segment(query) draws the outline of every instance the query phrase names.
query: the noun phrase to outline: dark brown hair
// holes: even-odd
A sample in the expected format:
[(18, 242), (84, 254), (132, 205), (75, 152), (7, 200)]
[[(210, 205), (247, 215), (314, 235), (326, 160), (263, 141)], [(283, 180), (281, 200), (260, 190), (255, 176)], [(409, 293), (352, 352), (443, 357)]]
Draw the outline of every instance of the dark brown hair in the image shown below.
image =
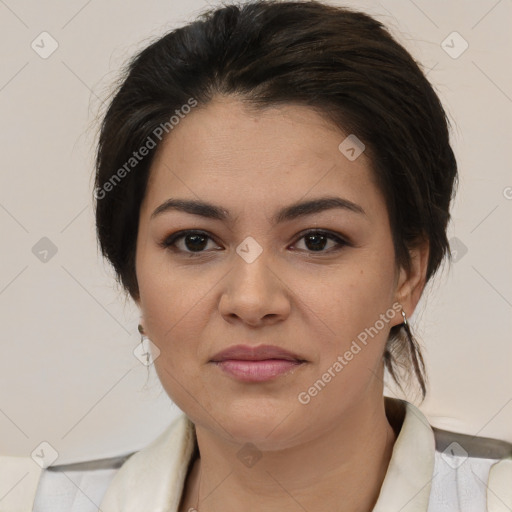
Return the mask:
[[(160, 145), (162, 129), (171, 134), (173, 122), (170, 117), (182, 117), (187, 105), (205, 106), (217, 95), (234, 95), (255, 109), (287, 104), (307, 105), (331, 120), (346, 134), (354, 134), (365, 144), (377, 185), (385, 197), (391, 225), (397, 268), (411, 269), (409, 249), (428, 238), (430, 248), (426, 278), (427, 283), (450, 252), (446, 232), (450, 216), (449, 209), (457, 178), (457, 165), (449, 140), (449, 122), (438, 97), (417, 63), (380, 22), (364, 13), (315, 1), (251, 1), (208, 10), (191, 23), (161, 36), (131, 59), (102, 120), (96, 157), (95, 198), (97, 236), (102, 254), (111, 262), (119, 282), (133, 299), (140, 298), (135, 270), (135, 253), (140, 207), (145, 192), (152, 160)], [(391, 329), (384, 356), (385, 366), (400, 387), (399, 369), (409, 371), (411, 363), (425, 399), (426, 392), (424, 363), (418, 343), (400, 324)], [(134, 153), (146, 146), (145, 156), (135, 160)]]

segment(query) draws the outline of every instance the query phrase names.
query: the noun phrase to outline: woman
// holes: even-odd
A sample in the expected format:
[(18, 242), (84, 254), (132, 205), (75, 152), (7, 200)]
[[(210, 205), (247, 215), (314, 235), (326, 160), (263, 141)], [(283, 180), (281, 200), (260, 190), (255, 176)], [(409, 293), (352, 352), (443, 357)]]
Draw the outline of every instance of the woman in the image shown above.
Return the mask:
[[(400, 386), (416, 376), (423, 399), (427, 390), (422, 355), (408, 323), (426, 286), (450, 252), (446, 232), (458, 172), (444, 110), (420, 68), (379, 22), (365, 14), (316, 2), (255, 2), (213, 9), (198, 20), (159, 39), (134, 58), (104, 117), (98, 146), (95, 196), (98, 239), (103, 253), (112, 264), (123, 287), (141, 309), (140, 331), (149, 343), (157, 374), (169, 396), (184, 412), (157, 440), (127, 460), (110, 483), (100, 505), (102, 512), (153, 511), (339, 511), (395, 511), (486, 510), (485, 490), (492, 457), (465, 456), (460, 450), (439, 451), (440, 433), (431, 427), (422, 413), (410, 402), (382, 397), (385, 367)], [(464, 470), (471, 476), (477, 468), (483, 478), (460, 479)], [(463, 499), (476, 508), (464, 509)]]

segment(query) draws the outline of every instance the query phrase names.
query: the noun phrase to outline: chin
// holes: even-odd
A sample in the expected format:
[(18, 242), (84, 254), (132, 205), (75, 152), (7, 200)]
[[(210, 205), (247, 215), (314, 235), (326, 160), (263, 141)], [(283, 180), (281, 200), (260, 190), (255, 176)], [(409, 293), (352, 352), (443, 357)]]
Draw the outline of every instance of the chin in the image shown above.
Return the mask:
[[(222, 407), (222, 410), (212, 414), (229, 434), (222, 432), (222, 436), (227, 436), (227, 440), (233, 441), (239, 444), (252, 443), (262, 449), (275, 450), (287, 447), (292, 439), (300, 429), (300, 422), (293, 413), (292, 408), (295, 404), (287, 406), (281, 402), (263, 404), (264, 399), (246, 400), (234, 401), (230, 407)], [(218, 430), (218, 426), (213, 426), (214, 430)]]

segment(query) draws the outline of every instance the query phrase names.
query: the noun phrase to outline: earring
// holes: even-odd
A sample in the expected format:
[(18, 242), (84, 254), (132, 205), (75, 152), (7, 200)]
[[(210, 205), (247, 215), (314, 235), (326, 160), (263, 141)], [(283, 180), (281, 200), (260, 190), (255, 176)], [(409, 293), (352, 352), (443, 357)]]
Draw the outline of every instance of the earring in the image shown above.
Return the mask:
[(425, 366), (420, 346), (412, 334), (410, 328), (410, 326), (403, 308), (401, 312), (404, 322), (399, 326), (404, 328), (406, 332), (407, 342), (409, 346), (410, 354), (415, 374), (418, 379), (421, 389), (423, 398), (425, 398), (426, 393), (425, 376), (424, 377)]
[(143, 326), (140, 324), (138, 324), (138, 330), (141, 335), (140, 347), (139, 351), (142, 353), (136, 357), (146, 366), (150, 366), (156, 359), (160, 355), (160, 351), (156, 345), (152, 343), (152, 342), (145, 334)]
[(404, 321), (403, 322), (404, 327), (408, 327), (408, 324), (406, 315), (404, 310), (402, 309), (401, 313), (403, 317)]
[(403, 317), (404, 322), (400, 325), (404, 327), (408, 340), (411, 345), (415, 345), (414, 340), (410, 329), (410, 325), (408, 321), (405, 313), (403, 309), (402, 309), (401, 313)]
[(143, 326), (140, 324), (138, 324), (138, 330), (141, 336), (141, 344), (143, 344), (144, 338), (145, 336)]

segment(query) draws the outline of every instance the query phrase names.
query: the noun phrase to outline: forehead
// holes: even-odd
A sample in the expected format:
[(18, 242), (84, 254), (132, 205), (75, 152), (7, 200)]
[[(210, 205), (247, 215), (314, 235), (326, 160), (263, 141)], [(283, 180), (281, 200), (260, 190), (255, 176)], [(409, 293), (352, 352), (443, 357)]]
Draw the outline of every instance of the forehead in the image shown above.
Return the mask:
[(213, 200), (222, 197), (229, 201), (242, 198), (245, 204), (257, 205), (272, 202), (289, 202), (326, 193), (337, 193), (354, 202), (365, 202), (370, 210), (370, 203), (382, 201), (375, 187), (369, 158), (363, 153), (352, 161), (338, 148), (348, 136), (313, 109), (306, 106), (288, 105), (257, 111), (248, 108), (239, 100), (221, 98), (213, 101), (205, 107), (195, 109), (181, 120), (162, 143), (153, 161), (144, 204), (145, 208), (154, 208), (169, 197), (179, 195)]

